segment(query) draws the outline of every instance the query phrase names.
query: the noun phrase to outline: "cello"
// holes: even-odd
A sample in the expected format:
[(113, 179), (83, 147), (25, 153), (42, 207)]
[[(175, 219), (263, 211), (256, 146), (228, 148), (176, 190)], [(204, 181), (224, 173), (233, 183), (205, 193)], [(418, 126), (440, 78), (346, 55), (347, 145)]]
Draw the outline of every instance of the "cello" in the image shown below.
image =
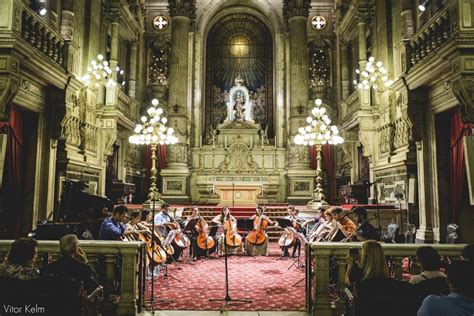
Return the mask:
[(237, 247), (241, 245), (242, 243), (242, 238), (237, 232), (236, 227), (236, 223), (231, 221), (231, 220), (230, 216), (227, 216), (224, 223), (226, 232), (225, 237), (225, 241), (228, 246), (233, 247)]
[(255, 245), (259, 245), (263, 244), (266, 240), (265, 228), (269, 225), (267, 219), (263, 218), (264, 215), (262, 210), (262, 212), (260, 216), (256, 216), (254, 220), (254, 230), (248, 234), (248, 235), (247, 239), (249, 243)]
[(214, 247), (215, 243), (214, 239), (213, 238), (208, 236), (208, 233), (209, 227), (206, 221), (200, 216), (199, 215), (199, 220), (196, 226), (196, 229), (198, 233), (197, 242), (197, 244), (199, 248), (207, 251)]

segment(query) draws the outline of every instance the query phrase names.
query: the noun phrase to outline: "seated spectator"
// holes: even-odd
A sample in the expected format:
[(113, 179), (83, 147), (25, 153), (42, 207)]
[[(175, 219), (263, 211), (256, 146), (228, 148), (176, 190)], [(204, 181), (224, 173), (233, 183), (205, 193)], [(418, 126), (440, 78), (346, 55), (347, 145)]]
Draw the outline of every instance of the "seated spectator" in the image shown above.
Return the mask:
[(380, 240), (380, 236), (379, 234), (372, 224), (369, 223), (367, 210), (362, 207), (356, 207), (353, 211), (357, 225), (356, 234), (358, 241), (375, 240)]
[(9, 252), (4, 263), (0, 265), (0, 277), (7, 278), (12, 278), (22, 280), (29, 280), (39, 278), (39, 271), (34, 266), (37, 256), (37, 241), (32, 238), (19, 238), (13, 242)]
[(388, 268), (382, 246), (376, 241), (371, 240), (363, 242), (360, 257), (360, 264), (355, 263), (355, 258), (349, 254), (347, 258), (348, 267), (346, 273), (346, 283), (355, 290), (355, 315), (385, 315), (406, 315), (403, 311), (410, 307), (410, 302), (406, 299), (413, 291), (410, 284), (406, 282), (396, 280), (389, 277)]
[(437, 251), (433, 247), (429, 246), (425, 246), (418, 248), (416, 254), (421, 267), (422, 273), (418, 275), (413, 275), (409, 282), (415, 284), (423, 281), (429, 279), (439, 277), (447, 277), (444, 273), (440, 271), (441, 266), (441, 262), (440, 257)]
[(75, 279), (82, 282), (85, 290), (88, 295), (98, 288), (100, 287), (97, 274), (88, 263), (87, 257), (84, 252), (79, 246), (79, 241), (76, 235), (70, 234), (62, 237), (59, 244), (61, 256), (54, 262), (46, 266), (41, 272), (45, 276), (50, 275), (65, 278)]
[(417, 316), (440, 316), (444, 315), (457, 316), (470, 316), (474, 315), (474, 266), (471, 262), (465, 261), (453, 261), (449, 267), (448, 272), (448, 280), (451, 293), (447, 296), (442, 296), (430, 295), (425, 298), (418, 312)]
[(474, 244), (469, 244), (465, 246), (463, 250), (462, 257), (463, 259), (472, 263), (474, 263)]

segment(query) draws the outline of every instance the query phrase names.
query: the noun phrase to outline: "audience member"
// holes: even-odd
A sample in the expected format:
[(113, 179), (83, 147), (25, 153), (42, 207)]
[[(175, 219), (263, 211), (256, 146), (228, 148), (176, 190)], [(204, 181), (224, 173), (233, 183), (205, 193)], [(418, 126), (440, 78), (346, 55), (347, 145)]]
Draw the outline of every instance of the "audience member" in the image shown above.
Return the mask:
[(418, 275), (413, 275), (409, 282), (415, 284), (423, 281), (428, 279), (440, 277), (447, 277), (444, 273), (440, 271), (441, 266), (441, 262), (440, 257), (437, 251), (433, 247), (429, 246), (423, 246), (417, 249), (416, 254), (421, 267), (422, 273)]
[(430, 295), (425, 298), (418, 312), (417, 316), (442, 316), (446, 315), (455, 316), (470, 316), (474, 315), (474, 263), (467, 261), (453, 261), (448, 268), (448, 280), (451, 293), (447, 296), (442, 296)]
[(348, 267), (346, 273), (346, 283), (356, 292), (355, 311), (355, 315), (385, 315), (404, 315), (403, 311), (409, 307), (409, 302), (404, 302), (412, 286), (406, 282), (396, 280), (389, 277), (388, 267), (382, 247), (377, 241), (371, 240), (363, 242), (361, 251), (359, 264), (355, 264), (355, 254), (350, 252), (347, 258)]
[(37, 246), (38, 244), (36, 240), (32, 238), (19, 238), (13, 242), (4, 263), (0, 265), (0, 277), (5, 278), (12, 278), (22, 280), (29, 280), (39, 278), (39, 271), (34, 266), (37, 255)]
[(101, 225), (99, 235), (99, 240), (117, 240), (123, 235), (129, 233), (131, 234), (132, 232), (125, 233), (125, 227), (123, 223), (126, 221), (128, 211), (127, 207), (123, 205), (120, 205), (115, 208), (112, 216), (104, 220)]
[(356, 207), (353, 211), (354, 216), (357, 223), (356, 235), (358, 241), (375, 240), (380, 240), (380, 236), (379, 234), (372, 224), (369, 223), (367, 210), (362, 207)]
[(42, 275), (50, 275), (65, 278), (70, 278), (82, 282), (85, 290), (88, 295), (90, 294), (100, 286), (97, 274), (89, 264), (85, 253), (79, 246), (79, 241), (76, 235), (70, 234), (62, 237), (59, 242), (60, 252), (60, 256), (57, 261), (50, 263), (41, 271)]
[(463, 250), (462, 257), (463, 259), (472, 263), (474, 263), (474, 244), (469, 244), (465, 246)]

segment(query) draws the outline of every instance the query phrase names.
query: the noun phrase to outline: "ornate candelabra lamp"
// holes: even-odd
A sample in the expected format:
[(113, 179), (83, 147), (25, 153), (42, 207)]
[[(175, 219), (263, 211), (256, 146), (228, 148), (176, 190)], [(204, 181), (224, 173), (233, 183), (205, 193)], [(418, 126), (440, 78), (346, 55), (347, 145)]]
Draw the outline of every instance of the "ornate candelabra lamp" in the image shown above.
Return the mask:
[(178, 142), (178, 138), (173, 135), (174, 131), (172, 127), (166, 127), (167, 118), (163, 116), (163, 109), (158, 107), (159, 101), (156, 99), (151, 100), (152, 106), (147, 109), (148, 116), (142, 116), (141, 119), (142, 124), (137, 124), (134, 130), (135, 134), (129, 137), (129, 142), (133, 144), (144, 145), (150, 145), (151, 151), (151, 160), (152, 160), (150, 180), (151, 181), (147, 201), (143, 204), (150, 205), (152, 201), (161, 201), (161, 195), (156, 185), (157, 173), (156, 164), (157, 154), (156, 156), (157, 145), (170, 144), (174, 144)]
[(115, 80), (113, 73), (113, 69), (110, 66), (109, 62), (104, 59), (103, 55), (99, 54), (97, 57), (97, 62), (95, 59), (91, 61), (87, 68), (87, 73), (80, 78), (83, 83), (88, 86), (92, 88), (97, 88), (100, 86), (104, 86), (111, 87), (116, 86), (118, 82), (122, 85), (125, 85), (125, 81), (123, 79), (124, 71), (117, 66), (115, 70), (117, 75)]
[(322, 105), (322, 99), (316, 99), (315, 101), (316, 107), (313, 108), (311, 112), (312, 115), (307, 117), (307, 121), (308, 125), (305, 127), (300, 127), (297, 134), (294, 139), (294, 143), (298, 145), (307, 145), (311, 146), (315, 145), (316, 149), (317, 159), (316, 177), (315, 179), (316, 185), (312, 196), (312, 200), (307, 205), (318, 206), (316, 205), (326, 204), (322, 186), (322, 181), (321, 156), (322, 145), (327, 144), (337, 145), (343, 143), (344, 139), (339, 134), (338, 128), (334, 125), (330, 125), (331, 121), (326, 113), (326, 109), (320, 105)]
[(382, 89), (385, 87), (389, 88), (393, 84), (393, 80), (388, 79), (388, 72), (383, 66), (382, 61), (376, 61), (374, 57), (370, 57), (365, 65), (365, 68), (360, 69), (356, 69), (356, 73), (359, 78), (353, 81), (355, 87), (359, 89), (370, 90), (371, 88), (375, 90)]

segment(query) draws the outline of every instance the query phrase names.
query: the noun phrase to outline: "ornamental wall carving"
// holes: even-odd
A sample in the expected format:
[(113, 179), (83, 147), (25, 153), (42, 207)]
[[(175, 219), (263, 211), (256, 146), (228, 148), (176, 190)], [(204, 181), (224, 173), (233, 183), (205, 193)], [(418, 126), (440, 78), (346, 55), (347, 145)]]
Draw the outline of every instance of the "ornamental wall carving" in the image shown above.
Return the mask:
[(299, 164), (308, 164), (309, 162), (309, 150), (307, 146), (290, 146), (288, 150), (288, 155), (287, 159), (290, 165)]

